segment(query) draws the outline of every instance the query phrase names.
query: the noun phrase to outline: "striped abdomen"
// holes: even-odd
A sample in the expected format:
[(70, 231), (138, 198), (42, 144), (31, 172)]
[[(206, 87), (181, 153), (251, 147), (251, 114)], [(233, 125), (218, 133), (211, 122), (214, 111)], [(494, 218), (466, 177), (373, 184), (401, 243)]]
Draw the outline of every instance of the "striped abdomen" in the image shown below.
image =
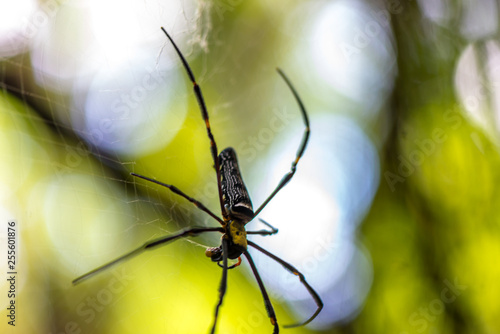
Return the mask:
[(219, 155), (219, 159), (221, 175), (221, 183), (224, 203), (229, 212), (228, 211), (229, 217), (233, 220), (239, 220), (246, 224), (248, 222), (253, 219), (254, 215), (252, 204), (246, 188), (243, 182), (237, 160), (236, 154), (233, 148), (230, 147), (223, 150)]

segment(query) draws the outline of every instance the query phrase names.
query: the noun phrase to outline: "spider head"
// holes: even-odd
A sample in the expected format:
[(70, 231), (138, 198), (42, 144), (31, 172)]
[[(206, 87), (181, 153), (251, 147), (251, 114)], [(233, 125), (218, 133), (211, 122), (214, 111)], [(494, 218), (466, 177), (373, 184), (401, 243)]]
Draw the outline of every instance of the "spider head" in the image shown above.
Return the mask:
[(245, 226), (246, 222), (238, 220), (232, 220), (229, 224), (227, 234), (232, 242), (230, 244), (230, 248), (234, 248), (242, 254), (247, 248), (247, 242)]
[[(230, 259), (235, 259), (239, 257), (242, 253), (246, 251), (247, 247), (246, 231), (244, 227), (245, 223), (242, 221), (237, 220), (233, 220), (228, 223), (226, 233), (223, 237), (228, 241), (227, 257)], [(206, 249), (205, 254), (206, 256), (211, 258), (211, 260), (215, 262), (219, 262), (223, 260), (223, 250), (222, 245), (218, 247), (211, 247)]]

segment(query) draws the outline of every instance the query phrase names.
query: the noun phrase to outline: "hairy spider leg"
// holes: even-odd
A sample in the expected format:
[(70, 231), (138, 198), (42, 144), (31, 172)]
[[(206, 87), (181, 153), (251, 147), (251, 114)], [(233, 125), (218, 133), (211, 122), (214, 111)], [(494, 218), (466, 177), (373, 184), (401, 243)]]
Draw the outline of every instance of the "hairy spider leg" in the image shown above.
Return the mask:
[(260, 290), (264, 300), (265, 308), (271, 323), (274, 327), (273, 334), (279, 333), (279, 328), (275, 312), (272, 304), (263, 282), (260, 276), (253, 260), (247, 250), (242, 254), (244, 254), (248, 261), (250, 265), (252, 271), (257, 281)]
[(148, 177), (135, 173), (130, 173), (130, 175), (134, 176), (165, 187), (172, 191), (174, 193), (183, 197), (192, 203), (199, 209), (207, 213), (221, 224), (224, 225), (224, 222), (217, 216), (212, 212), (203, 204), (197, 200), (189, 196), (182, 191), (178, 188), (172, 185), (164, 183)]
[(227, 283), (228, 261), (228, 241), (226, 237), (222, 237), (222, 242), (223, 256), (222, 275), (218, 290), (219, 292), (219, 299), (217, 304), (215, 310), (213, 325), (211, 330), (211, 334), (214, 334), (218, 318), (219, 309), (222, 304), (225, 293), (227, 289)]
[(224, 206), (223, 198), (222, 197), (221, 184), (220, 165), (218, 157), (218, 151), (216, 143), (214, 137), (212, 133), (207, 109), (202, 93), (200, 86), (196, 82), (194, 75), (188, 63), (175, 43), (171, 37), (163, 27), (161, 27), (162, 30), (168, 38), (172, 44), (181, 60), (186, 71), (193, 85), (193, 89), (206, 127), (207, 132), (210, 142), (210, 148), (216, 174), (220, 207), (224, 222), (228, 222), (228, 215)]
[(217, 232), (224, 233), (224, 229), (221, 227), (210, 227), (206, 228), (198, 227), (194, 227), (179, 232), (175, 234), (158, 238), (147, 242), (141, 246), (134, 250), (122, 256), (87, 273), (78, 277), (72, 281), (72, 284), (76, 285), (89, 278), (117, 264), (118, 263), (136, 256), (146, 251), (165, 244), (183, 237), (195, 236), (207, 232)]
[(301, 143), (297, 151), (295, 160), (292, 162), (290, 171), (284, 175), (275, 189), (269, 196), (261, 205), (255, 212), (255, 216), (257, 216), (271, 200), (292, 178), (296, 171), (296, 167), (306, 148), (309, 138), (310, 134), (310, 130), (309, 119), (305, 108), (303, 103), (294, 87), (288, 78), (281, 69), (278, 68), (277, 70), (280, 75), (284, 80), (294, 96), (299, 106), (303, 119), (305, 126)]
[(260, 221), (268, 227), (270, 228), (270, 230), (266, 230), (250, 231), (246, 231), (247, 235), (251, 234), (254, 235), (260, 235), (264, 236), (273, 235), (277, 233), (278, 233), (279, 230), (270, 224), (263, 220), (264, 219), (259, 218)]
[(321, 299), (315, 290), (309, 285), (305, 279), (304, 275), (298, 271), (295, 267), (273, 254), (266, 250), (249, 240), (248, 239), (248, 244), (274, 260), (283, 266), (287, 270), (293, 274), (299, 277), (300, 282), (303, 284), (311, 296), (314, 300), (317, 306), (317, 308), (313, 315), (307, 319), (303, 322), (295, 324), (289, 325), (285, 325), (282, 327), (288, 328), (297, 327), (305, 325), (309, 323), (319, 314), (323, 307), (323, 303)]

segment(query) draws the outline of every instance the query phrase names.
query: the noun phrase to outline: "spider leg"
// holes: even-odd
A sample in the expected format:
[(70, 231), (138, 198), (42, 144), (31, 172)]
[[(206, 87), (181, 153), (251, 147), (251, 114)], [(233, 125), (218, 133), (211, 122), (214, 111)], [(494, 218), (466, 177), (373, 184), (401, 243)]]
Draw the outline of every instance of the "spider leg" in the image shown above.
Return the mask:
[(172, 235), (158, 238), (147, 242), (140, 247), (122, 256), (87, 273), (77, 278), (72, 281), (73, 285), (80, 283), (96, 274), (105, 270), (117, 264), (118, 263), (131, 258), (142, 253), (143, 252), (183, 237), (195, 236), (207, 232), (224, 232), (223, 228), (219, 227), (210, 227), (206, 228), (198, 227), (193, 227), (195, 228), (190, 228)]
[(215, 309), (214, 322), (211, 330), (211, 334), (214, 334), (217, 322), (218, 317), (219, 309), (222, 304), (224, 296), (226, 291), (227, 285), (228, 260), (228, 241), (224, 236), (222, 239), (223, 260), (222, 271), (222, 276), (219, 287), (218, 292), (219, 290), (219, 299)]
[(317, 309), (312, 316), (305, 321), (297, 324), (288, 325), (282, 326), (286, 328), (302, 326), (307, 324), (310, 322), (319, 314), (323, 307), (323, 303), (321, 299), (314, 289), (307, 283), (303, 274), (298, 271), (295, 267), (278, 257), (254, 243), (248, 240), (248, 244), (271, 258), (276, 261), (280, 264), (287, 270), (293, 274), (299, 277), (300, 281), (305, 287), (311, 296), (314, 300), (317, 306)]
[(220, 169), (220, 165), (218, 157), (218, 151), (216, 143), (214, 137), (212, 133), (207, 109), (202, 93), (200, 86), (196, 82), (194, 75), (188, 63), (175, 43), (165, 29), (161, 27), (162, 30), (171, 42), (183, 64), (184, 67), (193, 85), (193, 89), (206, 127), (207, 132), (210, 142), (210, 147), (212, 158), (214, 162), (214, 166), (216, 173), (219, 199), (221, 210), (222, 215), (225, 222), (228, 217), (225, 209), (223, 200), (222, 195), (221, 178)]
[(266, 236), (269, 235), (273, 235), (277, 233), (278, 233), (278, 229), (274, 227), (262, 219), (260, 217), (259, 220), (264, 224), (272, 230), (266, 230), (250, 231), (246, 231), (247, 235), (249, 234)]
[(301, 143), (297, 151), (295, 160), (292, 162), (290, 171), (284, 175), (275, 189), (269, 196), (261, 205), (255, 212), (254, 216), (257, 216), (271, 200), (291, 179), (295, 173), (296, 167), (306, 148), (309, 139), (310, 131), (309, 121), (307, 113), (302, 101), (299, 96), (297, 92), (286, 75), (278, 67), (277, 71), (284, 80), (290, 89), (294, 96), (298, 104), (304, 120), (305, 126)]
[(217, 216), (212, 212), (204, 205), (200, 202), (193, 198), (187, 195), (175, 186), (164, 183), (148, 177), (139, 174), (133, 173), (129, 173), (133, 176), (141, 178), (148, 181), (165, 187), (172, 191), (174, 193), (183, 197), (192, 203), (199, 209), (207, 213), (220, 223), (221, 225), (225, 225), (224, 221), (223, 221)]
[[(241, 257), (238, 257), (237, 261), (238, 262), (232, 265), (227, 267), (227, 269), (233, 269), (239, 266), (240, 264), (241, 266), (242, 259), (241, 261)], [(222, 268), (223, 268), (223, 265), (220, 264), (220, 260), (218, 263), (217, 261), (217, 265)]]
[(247, 250), (242, 254), (244, 254), (248, 261), (250, 265), (252, 271), (256, 279), (260, 289), (263, 297), (266, 310), (271, 323), (274, 327), (273, 334), (279, 333), (279, 328), (274, 309), (271, 302), (268, 294), (266, 290), (263, 282), (260, 276), (253, 260)]

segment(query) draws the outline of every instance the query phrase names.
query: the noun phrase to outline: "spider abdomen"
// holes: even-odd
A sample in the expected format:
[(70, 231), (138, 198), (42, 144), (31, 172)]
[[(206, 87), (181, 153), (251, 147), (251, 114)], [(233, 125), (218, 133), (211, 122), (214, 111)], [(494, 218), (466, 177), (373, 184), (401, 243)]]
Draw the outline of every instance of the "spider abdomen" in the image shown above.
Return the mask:
[(229, 216), (233, 220), (237, 220), (242, 222), (245, 224), (254, 218), (254, 214), (252, 204), (248, 192), (244, 183), (240, 172), (235, 150), (229, 147), (219, 153), (219, 158), (221, 177), (221, 188), (223, 195), (223, 200)]

